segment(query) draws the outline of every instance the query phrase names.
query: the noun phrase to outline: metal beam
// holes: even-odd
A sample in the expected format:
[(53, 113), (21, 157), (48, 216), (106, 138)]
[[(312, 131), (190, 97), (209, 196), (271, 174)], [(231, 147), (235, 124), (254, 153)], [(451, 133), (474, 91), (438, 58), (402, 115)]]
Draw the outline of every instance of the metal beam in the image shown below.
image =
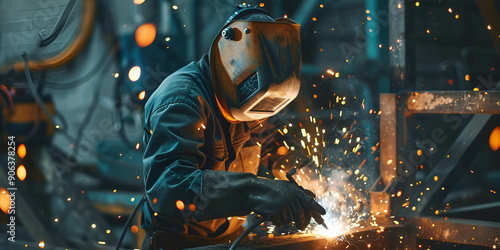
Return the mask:
[(415, 67), (414, 24), (414, 5), (413, 1), (405, 0), (389, 0), (389, 55), (390, 77), (390, 89), (392, 93), (397, 93), (401, 91), (407, 91), (412, 89), (409, 85), (410, 83), (414, 83), (413, 71)]
[(448, 218), (430, 218), (423, 217), (421, 218), (412, 218), (406, 223), (407, 229), (413, 231), (414, 236), (418, 238), (423, 239), (448, 242), (453, 243), (491, 247), (496, 246), (493, 248), (499, 247), (500, 231), (500, 223), (484, 221)]
[(407, 111), (413, 113), (446, 113), (469, 114), (500, 114), (500, 92), (496, 91), (430, 91), (428, 92), (413, 92), (409, 93), (406, 102)]
[[(241, 250), (262, 249), (273, 250), (293, 250), (316, 249), (334, 250), (357, 249), (404, 249), (406, 242), (399, 237), (404, 231), (404, 226), (386, 226), (383, 232), (368, 227), (352, 229), (350, 232), (345, 232), (347, 234), (328, 237), (310, 233), (306, 234), (295, 234), (278, 236), (271, 238), (263, 238), (251, 241), (241, 243), (236, 249)], [(189, 249), (193, 250), (216, 250), (229, 249), (230, 244), (221, 244)]]
[(384, 184), (387, 185), (396, 177), (396, 164), (397, 160), (396, 143), (396, 94), (380, 94), (380, 111), (382, 112), (380, 116), (380, 175), (383, 180)]

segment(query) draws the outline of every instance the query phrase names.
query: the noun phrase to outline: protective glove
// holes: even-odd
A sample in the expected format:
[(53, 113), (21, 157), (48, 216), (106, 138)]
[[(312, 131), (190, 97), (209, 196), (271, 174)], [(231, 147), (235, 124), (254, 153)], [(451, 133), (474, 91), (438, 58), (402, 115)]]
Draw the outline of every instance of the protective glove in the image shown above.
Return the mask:
[(248, 203), (249, 207), (256, 213), (263, 216), (268, 220), (272, 221), (276, 226), (280, 226), (294, 222), (297, 228), (301, 230), (305, 229), (309, 224), (312, 216), (317, 217), (316, 215), (323, 215), (326, 213), (325, 209), (314, 200), (314, 193), (308, 190), (302, 190), (296, 185), (287, 181), (263, 179), (264, 178), (256, 178), (252, 181)]
[(296, 185), (287, 181), (263, 179), (249, 173), (230, 172), (210, 170), (205, 170), (202, 180), (202, 190), (199, 204), (195, 213), (194, 217), (197, 221), (201, 221), (232, 216), (237, 216), (246, 215), (253, 211), (271, 221), (277, 226), (295, 222), (298, 229), (302, 230), (306, 228), (310, 221), (311, 216), (322, 218), (320, 217), (326, 213), (324, 208), (314, 201), (312, 192), (302, 190)]

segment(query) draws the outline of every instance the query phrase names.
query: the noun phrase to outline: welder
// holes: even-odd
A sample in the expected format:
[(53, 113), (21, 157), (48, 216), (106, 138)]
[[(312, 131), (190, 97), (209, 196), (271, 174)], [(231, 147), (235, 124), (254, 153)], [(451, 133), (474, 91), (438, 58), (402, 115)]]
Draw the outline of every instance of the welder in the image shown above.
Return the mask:
[(261, 8), (243, 5), (229, 18), (213, 42), (210, 51), (197, 62), (193, 62), (166, 78), (146, 103), (144, 112), (144, 134), (145, 152), (143, 161), (145, 186), (147, 201), (143, 206), (142, 225), (146, 232), (142, 249), (176, 249), (231, 242), (241, 233), (244, 220), (236, 218), (253, 212), (279, 226), (293, 222), (299, 230), (309, 225), (311, 217), (323, 215), (325, 211), (310, 194), (291, 182), (258, 177), (259, 168), (273, 168), (273, 163), (268, 153), (276, 151), (276, 133), (260, 133), (273, 125), (265, 119), (278, 113), (298, 95), (300, 83), (301, 55), (299, 25), (290, 19), (283, 18), (273, 19)]

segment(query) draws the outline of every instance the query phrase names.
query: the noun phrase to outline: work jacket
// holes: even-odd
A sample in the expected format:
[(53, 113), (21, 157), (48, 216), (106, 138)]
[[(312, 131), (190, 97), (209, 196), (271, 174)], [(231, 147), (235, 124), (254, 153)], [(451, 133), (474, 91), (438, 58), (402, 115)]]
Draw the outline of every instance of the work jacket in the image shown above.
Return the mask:
[[(193, 219), (201, 192), (203, 173), (207, 170), (232, 171), (257, 174), (261, 166), (272, 168), (276, 150), (280, 145), (281, 135), (277, 132), (276, 123), (259, 121), (251, 122), (229, 123), (221, 114), (216, 102), (211, 81), (208, 56), (204, 55), (200, 61), (191, 63), (166, 78), (146, 103), (144, 111), (144, 139), (145, 151), (143, 161), (143, 169), (147, 199), (143, 208), (142, 227), (148, 230), (161, 230), (188, 240), (190, 234), (197, 239), (204, 239), (209, 243), (215, 243), (240, 229), (245, 219), (237, 218), (222, 218), (200, 222)], [(242, 195), (235, 193), (223, 198), (229, 200)], [(270, 171), (260, 171), (272, 177)]]

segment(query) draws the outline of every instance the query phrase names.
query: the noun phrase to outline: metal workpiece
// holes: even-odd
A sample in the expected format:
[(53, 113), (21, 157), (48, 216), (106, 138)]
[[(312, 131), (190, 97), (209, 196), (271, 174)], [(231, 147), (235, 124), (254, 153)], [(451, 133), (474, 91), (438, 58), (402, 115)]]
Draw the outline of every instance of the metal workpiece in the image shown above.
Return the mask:
[(388, 217), (391, 213), (391, 209), (390, 196), (393, 191), (393, 181), (396, 176), (396, 160), (397, 156), (396, 151), (396, 94), (380, 94), (380, 109), (382, 113), (380, 117), (380, 176), (376, 182), (369, 191), (371, 199), (370, 208), (370, 213), (380, 217)]
[[(239, 250), (261, 249), (278, 250), (293, 250), (316, 249), (324, 249), (328, 250), (347, 249), (404, 249), (406, 241), (406, 234), (404, 226), (398, 225), (392, 225), (388, 227), (383, 227), (383, 231), (377, 228), (370, 228), (366, 227), (351, 230), (351, 233), (337, 236), (323, 236), (309, 233), (303, 234), (297, 234), (277, 236), (272, 238), (264, 238), (241, 243), (237, 248)], [(218, 245), (206, 246), (198, 248), (193, 248), (190, 250), (217, 250), (228, 249), (232, 244), (222, 244)]]
[(375, 184), (369, 191), (371, 200), (370, 201), (370, 213), (378, 217), (386, 218), (390, 216), (391, 212), (391, 195), (394, 190), (394, 183), (391, 183), (391, 185), (384, 185), (382, 177), (380, 177)]
[(496, 248), (500, 241), (500, 223), (496, 222), (483, 221), (462, 219), (433, 217), (423, 217), (419, 218), (412, 218), (407, 221), (406, 225), (407, 229), (411, 231), (413, 236), (417, 238), (422, 239), (452, 243), (491, 247)]
[(380, 176), (369, 191), (371, 200), (370, 205), (370, 213), (379, 219), (385, 222), (389, 221), (389, 216), (394, 215), (401, 207), (401, 202), (399, 197), (395, 196), (398, 185), (398, 176), (400, 176), (397, 165), (398, 159), (398, 145), (404, 144), (405, 127), (404, 114), (404, 107), (401, 109), (401, 95), (391, 94), (380, 94), (380, 109), (381, 113), (380, 118)]
[(428, 92), (412, 92), (408, 94), (406, 101), (406, 108), (409, 113), (447, 113), (470, 114), (500, 114), (500, 91), (430, 91)]
[(396, 177), (396, 164), (397, 160), (396, 145), (396, 94), (380, 94), (380, 108), (381, 112), (380, 121), (380, 175), (382, 179), (384, 184), (387, 185)]

